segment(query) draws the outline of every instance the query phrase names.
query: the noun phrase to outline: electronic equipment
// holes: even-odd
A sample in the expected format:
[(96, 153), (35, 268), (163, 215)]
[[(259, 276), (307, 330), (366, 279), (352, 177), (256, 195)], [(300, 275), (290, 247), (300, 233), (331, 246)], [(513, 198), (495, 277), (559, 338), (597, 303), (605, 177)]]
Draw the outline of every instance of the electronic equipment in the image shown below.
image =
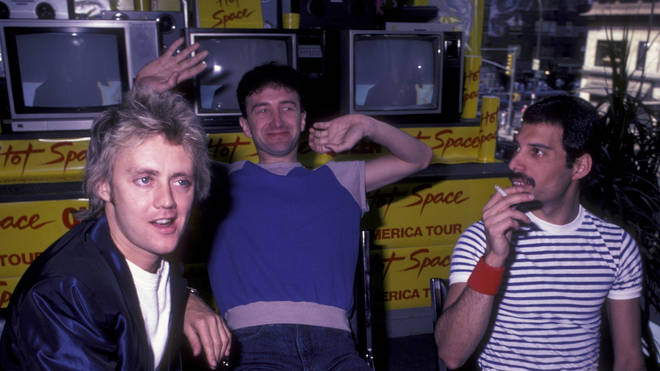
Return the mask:
[(90, 128), (95, 117), (102, 111), (121, 102), (123, 95), (130, 90), (137, 74), (144, 65), (158, 57), (158, 34), (156, 21), (129, 20), (120, 22), (108, 20), (2, 20), (0, 24), (0, 37), (2, 44), (9, 101), (12, 131), (86, 130)]
[(286, 32), (262, 29), (258, 30), (236, 29), (189, 29), (187, 37), (190, 43), (199, 43), (201, 49), (210, 52), (206, 58), (207, 68), (196, 77), (194, 110), (205, 125), (211, 126), (218, 125), (231, 125), (238, 126), (237, 118), (241, 115), (239, 106), (236, 96), (236, 88), (244, 73), (259, 65), (272, 61), (297, 68), (297, 36), (295, 32)]
[[(379, 26), (379, 19), (376, 13), (376, 2), (367, 0), (299, 0), (300, 24), (301, 28), (345, 29), (371, 29)], [(299, 2), (295, 0), (292, 3), (292, 9), (294, 3)]]
[(303, 78), (303, 102), (307, 111), (308, 123), (317, 118), (328, 118), (338, 113), (338, 74), (329, 72), (326, 47), (326, 32), (321, 30), (216, 29), (188, 29), (187, 39), (191, 43), (199, 42), (201, 50), (207, 50), (209, 54), (206, 59), (207, 69), (196, 77), (194, 110), (206, 127), (238, 127), (238, 118), (241, 114), (236, 95), (236, 88), (243, 75), (248, 71), (259, 65), (270, 62), (288, 65), (297, 69)]
[(0, 19), (6, 19), (10, 18), (15, 19), (69, 19), (73, 8), (73, 0), (0, 0)]
[(101, 12), (100, 19), (128, 20), (154, 20), (157, 22), (160, 39), (160, 48), (162, 54), (173, 42), (179, 38), (184, 36), (184, 32), (185, 26), (183, 13), (174, 11), (147, 11), (105, 10)]
[(462, 94), (463, 59), (461, 32), (432, 31), (343, 30), (340, 35), (340, 60), (339, 65), (341, 69), (340, 105), (342, 113), (361, 113), (378, 117), (392, 123), (416, 124), (446, 122), (458, 120), (461, 112)]

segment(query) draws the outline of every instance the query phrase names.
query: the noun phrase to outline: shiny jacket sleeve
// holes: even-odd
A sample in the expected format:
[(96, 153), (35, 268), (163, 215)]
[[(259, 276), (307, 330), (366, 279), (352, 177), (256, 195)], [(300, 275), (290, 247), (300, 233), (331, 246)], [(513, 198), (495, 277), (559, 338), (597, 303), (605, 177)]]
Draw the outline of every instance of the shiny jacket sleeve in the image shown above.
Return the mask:
[(9, 322), (2, 339), (2, 346), (5, 351), (5, 356), (12, 359), (0, 360), (8, 369), (12, 369), (10, 365), (23, 370), (102, 370), (129, 369), (124, 356), (134, 350), (125, 349), (128, 343), (126, 338), (127, 318), (123, 313), (104, 310), (104, 298), (100, 298), (82, 282), (76, 278), (55, 276), (46, 278), (36, 283), (20, 297), (14, 309), (14, 315), (21, 319)]

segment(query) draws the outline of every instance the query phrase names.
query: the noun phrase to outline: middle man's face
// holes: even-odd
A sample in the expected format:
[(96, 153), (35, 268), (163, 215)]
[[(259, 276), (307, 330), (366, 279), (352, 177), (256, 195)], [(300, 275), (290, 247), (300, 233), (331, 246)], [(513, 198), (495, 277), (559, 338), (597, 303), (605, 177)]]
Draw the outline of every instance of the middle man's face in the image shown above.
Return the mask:
[(258, 152), (260, 163), (295, 162), (297, 157), (297, 149), (300, 133), (304, 130), (306, 114), (302, 110), (298, 93), (289, 89), (281, 87), (267, 86), (260, 91), (251, 95), (246, 98), (247, 119), (240, 117), (239, 122), (245, 134), (253, 140)]

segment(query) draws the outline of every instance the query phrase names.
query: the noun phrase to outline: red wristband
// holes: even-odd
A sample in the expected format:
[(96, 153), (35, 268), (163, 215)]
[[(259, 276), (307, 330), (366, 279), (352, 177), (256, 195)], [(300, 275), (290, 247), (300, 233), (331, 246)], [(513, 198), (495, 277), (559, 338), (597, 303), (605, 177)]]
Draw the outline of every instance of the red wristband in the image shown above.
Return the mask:
[(482, 256), (474, 269), (468, 280), (468, 286), (474, 290), (480, 293), (493, 296), (498, 292), (504, 270), (504, 267), (498, 268), (490, 266), (485, 262)]

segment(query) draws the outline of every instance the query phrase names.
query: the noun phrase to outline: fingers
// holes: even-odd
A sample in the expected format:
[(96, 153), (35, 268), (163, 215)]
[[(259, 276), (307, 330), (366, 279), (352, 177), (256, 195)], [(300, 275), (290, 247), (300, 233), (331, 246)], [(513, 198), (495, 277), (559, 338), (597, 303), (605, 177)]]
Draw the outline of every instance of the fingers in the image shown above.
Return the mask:
[(197, 50), (200, 46), (199, 42), (194, 44), (187, 47), (183, 49), (178, 53), (174, 55), (173, 56), (176, 62), (178, 63), (186, 59), (186, 58), (190, 58), (193, 52)]
[(164, 55), (171, 56), (176, 54), (176, 50), (182, 45), (184, 41), (184, 37), (179, 37), (170, 45), (164, 54)]
[(506, 196), (496, 192), (483, 208), (482, 217), (486, 231), (489, 245), (493, 252), (501, 256), (508, 255), (509, 249), (509, 239), (512, 230), (519, 230), (521, 222), (531, 222), (527, 216), (522, 212), (516, 209), (514, 205), (534, 199), (534, 196), (520, 188), (512, 187), (505, 190)]
[(184, 333), (190, 345), (192, 351), (195, 356), (199, 355), (199, 354), (202, 349), (197, 332), (191, 325), (190, 327), (187, 323), (185, 324), (184, 325)]
[(219, 353), (218, 346), (216, 345), (219, 341), (215, 331), (215, 327), (213, 323), (207, 324), (205, 323), (197, 328), (199, 336), (201, 340), (202, 345), (208, 363), (211, 368), (215, 368), (218, 361), (221, 357)]

